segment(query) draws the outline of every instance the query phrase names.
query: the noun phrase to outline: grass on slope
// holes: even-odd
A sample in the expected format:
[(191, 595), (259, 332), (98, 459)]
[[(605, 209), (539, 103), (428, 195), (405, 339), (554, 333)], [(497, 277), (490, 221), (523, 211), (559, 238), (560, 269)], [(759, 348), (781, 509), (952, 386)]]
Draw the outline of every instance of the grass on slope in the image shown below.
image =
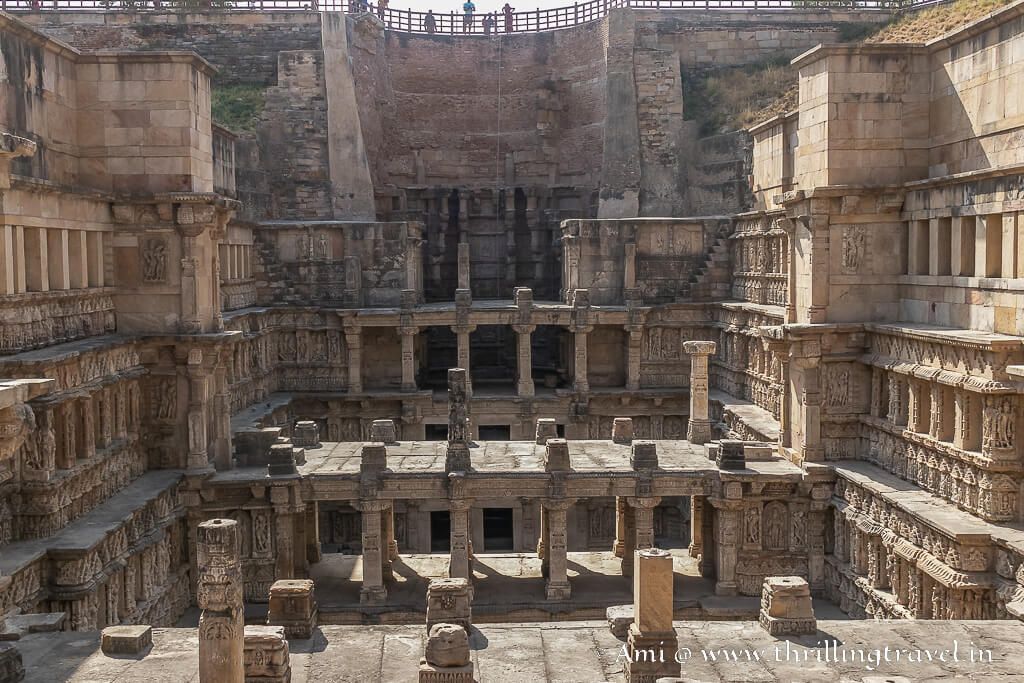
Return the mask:
[[(684, 106), (687, 116), (699, 121), (702, 136), (749, 127), (795, 108), (798, 103), (797, 72), (785, 61), (774, 61), (720, 70), (693, 84)], [(840, 28), (840, 39), (845, 42), (880, 43), (923, 43), (941, 36), (1010, 3), (1013, 0), (957, 0), (953, 2), (903, 14), (878, 29), (856, 24)]]
[(264, 87), (257, 85), (240, 85), (220, 86), (213, 84), (211, 95), (212, 118), (214, 122), (237, 133), (245, 133), (254, 131), (264, 108)]

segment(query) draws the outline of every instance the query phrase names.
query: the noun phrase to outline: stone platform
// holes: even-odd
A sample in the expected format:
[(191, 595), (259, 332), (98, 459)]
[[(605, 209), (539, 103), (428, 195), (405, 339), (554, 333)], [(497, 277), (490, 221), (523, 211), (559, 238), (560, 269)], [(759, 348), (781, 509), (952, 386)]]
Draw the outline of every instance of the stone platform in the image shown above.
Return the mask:
[[(812, 681), (861, 682), (903, 676), (914, 682), (958, 678), (999, 683), (1023, 681), (1019, 663), (1024, 660), (1024, 623), (1016, 621), (937, 622), (923, 621), (825, 621), (819, 621), (819, 634), (785, 641), (772, 638), (755, 622), (675, 622), (681, 653), (690, 655), (681, 668), (684, 678), (697, 681)], [(623, 681), (622, 642), (611, 635), (603, 621), (548, 624), (486, 624), (472, 630), (470, 642), (477, 683), (587, 683)], [(198, 681), (198, 642), (195, 629), (153, 629), (154, 649), (143, 658), (112, 658), (101, 653), (99, 633), (31, 634), (20, 643), (29, 682), (104, 683), (117, 680), (138, 683), (181, 683)], [(414, 681), (427, 634), (421, 624), (405, 626), (323, 626), (310, 640), (291, 643), (292, 683), (349, 682), (356, 683)], [(893, 650), (931, 649), (934, 660), (870, 664), (863, 660), (836, 662), (836, 654), (883, 651), (886, 646)], [(970, 662), (972, 642), (974, 649), (992, 649), (992, 662)], [(838, 649), (810, 649), (825, 638), (839, 642)], [(936, 657), (941, 650), (948, 650), (945, 663)], [(950, 658), (955, 642), (959, 661)]]

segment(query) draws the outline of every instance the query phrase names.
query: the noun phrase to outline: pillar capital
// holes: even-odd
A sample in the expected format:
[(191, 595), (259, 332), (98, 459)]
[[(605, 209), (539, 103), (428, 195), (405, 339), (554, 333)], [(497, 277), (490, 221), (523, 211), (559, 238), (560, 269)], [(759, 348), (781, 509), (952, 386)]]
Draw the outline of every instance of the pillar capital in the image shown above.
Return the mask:
[(399, 334), (403, 336), (414, 336), (420, 333), (420, 328), (416, 326), (403, 326), (398, 328)]
[(566, 511), (572, 507), (577, 501), (573, 498), (543, 498), (539, 500), (543, 507), (548, 510)]
[(528, 335), (533, 333), (536, 329), (537, 325), (533, 324), (513, 324), (512, 327), (514, 331), (518, 334), (523, 335)]
[(637, 509), (641, 509), (652, 510), (659, 505), (661, 501), (661, 497), (655, 496), (650, 497), (627, 497), (626, 500), (630, 507)]
[(713, 341), (687, 341), (683, 343), (684, 351), (691, 355), (702, 355), (706, 356), (716, 354), (717, 344)]
[(477, 325), (473, 324), (460, 324), (456, 325), (450, 326), (451, 331), (458, 335), (465, 334), (469, 334), (477, 330)]

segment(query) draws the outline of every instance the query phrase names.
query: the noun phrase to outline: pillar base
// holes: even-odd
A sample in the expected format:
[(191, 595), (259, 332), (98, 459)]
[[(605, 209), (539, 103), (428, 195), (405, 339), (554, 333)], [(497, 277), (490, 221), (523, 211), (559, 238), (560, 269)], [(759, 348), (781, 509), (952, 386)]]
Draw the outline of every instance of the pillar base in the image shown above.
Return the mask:
[(674, 631), (663, 633), (639, 633), (635, 623), (630, 625), (627, 646), (630, 662), (626, 665), (625, 677), (626, 683), (650, 683), (662, 678), (675, 678), (681, 675), (681, 665), (675, 658), (678, 647), (678, 640)]
[(561, 601), (568, 600), (571, 595), (571, 587), (568, 582), (562, 583), (548, 582), (546, 585), (546, 599), (549, 601)]
[(738, 588), (735, 582), (718, 581), (715, 586), (715, 594), (721, 596), (734, 596), (738, 595)]
[(519, 397), (533, 397), (535, 394), (535, 389), (533, 381), (528, 383), (523, 382), (519, 382), (517, 386), (517, 393)]
[(387, 590), (383, 585), (376, 587), (363, 587), (360, 591), (360, 604), (367, 605), (374, 605), (385, 604), (387, 597)]
[(624, 548), (620, 564), (620, 571), (622, 576), (633, 576), (633, 563), (632, 552), (626, 552)]
[(701, 545), (697, 544), (691, 543), (688, 548), (688, 553), (691, 558), (699, 558), (703, 553), (703, 549)]
[(397, 541), (392, 540), (388, 542), (388, 547), (387, 551), (389, 560), (394, 561), (399, 559), (399, 554)]
[(710, 420), (696, 420), (690, 419), (688, 423), (687, 436), (687, 440), (694, 444), (703, 444), (712, 440), (712, 424)]
[(625, 547), (624, 540), (616, 539), (613, 545), (612, 551), (614, 556), (618, 558), (624, 558)]

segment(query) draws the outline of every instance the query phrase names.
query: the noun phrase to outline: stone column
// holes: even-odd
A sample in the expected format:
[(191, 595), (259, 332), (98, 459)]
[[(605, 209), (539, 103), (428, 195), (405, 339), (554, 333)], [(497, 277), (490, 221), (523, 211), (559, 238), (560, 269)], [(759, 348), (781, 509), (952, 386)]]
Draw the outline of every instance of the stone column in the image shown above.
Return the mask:
[(626, 390), (636, 391), (640, 389), (640, 375), (642, 348), (643, 327), (639, 325), (626, 325), (625, 328), (629, 335), (627, 351), (626, 374)]
[(930, 407), (930, 390), (925, 382), (911, 379), (908, 385), (908, 395), (909, 399), (908, 412), (908, 429), (914, 432), (927, 435), (929, 431)]
[(464, 369), (466, 374), (465, 386), (467, 395), (472, 395), (472, 390), (470, 368), (470, 334), (476, 329), (476, 325), (460, 325), (451, 327), (452, 332), (456, 334), (457, 340), (457, 359), (458, 367)]
[(639, 550), (654, 547), (653, 511), (661, 501), (661, 497), (629, 497), (628, 502), (633, 511), (634, 535), (635, 533), (634, 549)]
[(462, 578), (472, 581), (472, 568), (470, 558), (469, 521), (470, 501), (462, 499), (450, 500), (450, 558), (448, 574), (449, 578)]
[(711, 341), (688, 341), (683, 344), (684, 349), (691, 357), (690, 388), (690, 410), (687, 435), (687, 439), (693, 444), (702, 444), (711, 440), (712, 433), (709, 407), (708, 364), (708, 357), (716, 352), (716, 343)]
[(574, 391), (585, 394), (589, 392), (587, 335), (593, 329), (591, 325), (590, 326), (576, 327), (572, 330), (574, 334)]
[(542, 500), (542, 508), (545, 512), (546, 537), (547, 543), (544, 562), (547, 567), (546, 578), (546, 599), (550, 601), (569, 600), (571, 590), (567, 574), (567, 511), (574, 501), (564, 500)]
[(207, 372), (203, 365), (203, 353), (201, 349), (193, 348), (188, 351), (187, 364), (187, 372), (189, 380), (189, 397), (187, 423), (188, 445), (187, 465), (189, 470), (200, 472), (214, 470), (208, 459), (207, 418), (208, 390)]
[(362, 357), (362, 343), (361, 328), (354, 324), (346, 324), (344, 329), (347, 353), (347, 390), (349, 394), (358, 394), (363, 392), (361, 367)]
[(531, 335), (536, 330), (536, 325), (521, 325), (517, 324), (512, 326), (517, 334), (518, 346), (518, 352), (517, 357), (519, 377), (517, 387), (517, 394), (521, 397), (532, 397), (535, 393), (532, 371), (532, 358)]
[(386, 571), (391, 572), (391, 562), (399, 558), (398, 546), (394, 530), (394, 506), (393, 503), (382, 511), (382, 521), (383, 533), (386, 544), (386, 548), (385, 559), (387, 564)]
[(616, 496), (615, 501), (615, 538), (612, 551), (614, 556), (620, 558), (624, 558), (626, 522), (626, 512), (627, 504), (624, 498), (620, 496)]
[(449, 408), (448, 441), (445, 464), (445, 472), (467, 471), (472, 468), (469, 448), (470, 438), (469, 432), (470, 426), (467, 398), (468, 392), (468, 371), (462, 368), (451, 368), (448, 372), (448, 396)]
[(362, 565), (363, 579), (360, 595), (360, 604), (383, 604), (387, 597), (383, 574), (384, 558), (381, 523), (383, 510), (388, 503), (381, 501), (361, 501), (355, 506), (361, 511), (362, 533)]
[[(96, 447), (96, 440), (95, 415), (96, 403), (92, 397), (88, 396), (79, 400), (81, 419), (82, 436), (81, 441), (82, 446), (78, 457), (85, 458), (90, 458), (95, 455)], [(70, 420), (74, 420), (74, 416), (73, 411), (69, 411)], [(77, 446), (72, 438), (72, 447)], [(73, 448), (70, 453), (74, 453), (78, 448)]]
[(415, 340), (419, 330), (415, 327), (404, 327), (399, 330), (401, 337), (401, 362), (402, 376), (401, 387), (402, 391), (416, 391), (417, 387), (415, 375)]
[(459, 289), (471, 289), (471, 266), (470, 245), (466, 242), (460, 242), (457, 246), (457, 285)]
[(635, 510), (629, 503), (630, 498), (620, 498), (623, 504), (621, 521), (622, 525), (622, 535), (623, 543), (622, 552), (620, 556), (620, 571), (623, 576), (633, 576), (633, 568), (634, 556), (636, 548), (636, 535)]
[(703, 534), (704, 498), (695, 495), (691, 497), (690, 509), (691, 515), (690, 525), (691, 533), (691, 539), (688, 550), (691, 558), (699, 558), (703, 553)]
[(197, 605), (201, 610), (198, 633), (199, 641), (199, 676), (201, 683), (244, 683), (244, 622), (240, 557), (239, 527), (237, 521), (225, 519), (214, 519), (198, 525), (197, 546), (199, 575), (198, 580)]
[(636, 571), (634, 577), (634, 623), (630, 625), (626, 648), (630, 655), (626, 670), (626, 682), (631, 683), (646, 683), (660, 679), (678, 677), (681, 671), (680, 663), (675, 658), (678, 642), (672, 623), (674, 602), (673, 589), (673, 558), (668, 551), (653, 548), (636, 551)]
[(737, 595), (736, 568), (742, 520), (742, 484), (738, 482), (729, 482), (724, 485), (723, 498), (713, 498), (708, 500), (714, 508), (715, 557), (716, 581), (715, 591), (717, 595)]

